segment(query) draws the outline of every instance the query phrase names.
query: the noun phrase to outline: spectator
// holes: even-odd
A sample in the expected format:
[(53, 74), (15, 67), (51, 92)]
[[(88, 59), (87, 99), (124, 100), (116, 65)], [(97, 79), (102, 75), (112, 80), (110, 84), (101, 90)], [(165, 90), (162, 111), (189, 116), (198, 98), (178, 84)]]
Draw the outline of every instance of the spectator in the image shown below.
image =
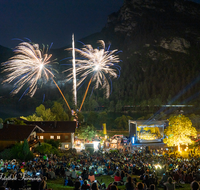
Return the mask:
[(49, 169), (48, 176), (50, 179), (56, 179), (56, 177), (55, 172), (51, 169)]
[(192, 173), (188, 173), (190, 174), (186, 174), (185, 179), (185, 183), (192, 183), (193, 180)]
[(81, 185), (80, 181), (76, 180), (75, 185), (75, 186), (74, 190), (80, 190), (81, 186)]
[(15, 185), (14, 176), (14, 174), (11, 175), (11, 180), (8, 180), (7, 184), (7, 188), (14, 189)]
[(121, 178), (123, 181), (124, 176), (125, 178), (125, 173), (122, 169), (121, 174)]
[(41, 182), (40, 183), (39, 188), (40, 190), (44, 190), (47, 189), (47, 181), (46, 183), (47, 179), (46, 177), (43, 177)]
[(88, 181), (89, 179), (90, 183), (93, 183), (95, 181), (95, 177), (93, 173), (91, 171), (88, 177)]
[(172, 182), (172, 178), (170, 177), (169, 177), (167, 182), (163, 184), (166, 186), (166, 190), (175, 190), (175, 183)]
[(98, 185), (95, 181), (93, 184), (92, 182), (91, 189), (92, 190), (99, 190)]
[(38, 179), (31, 181), (31, 190), (39, 190), (39, 188), (41, 180), (40, 178), (37, 178), (37, 176), (33, 176)]
[(113, 183), (110, 187), (110, 190), (118, 190), (117, 186), (114, 184)]
[(165, 184), (163, 183), (166, 183), (168, 179), (170, 176), (169, 177), (169, 172), (165, 172), (167, 173), (164, 173), (160, 182), (161, 187), (163, 185)]
[(87, 181), (86, 179), (81, 187), (82, 190), (86, 190), (91, 188), (90, 187)]
[(70, 186), (74, 186), (74, 184), (71, 177), (68, 177), (68, 181), (67, 185)]
[(126, 172), (125, 175), (122, 180), (123, 184), (125, 184), (127, 180), (128, 174)]
[(74, 168), (71, 175), (72, 179), (77, 179), (77, 175), (75, 170)]
[(121, 177), (119, 171), (117, 171), (114, 177), (114, 181), (119, 182), (121, 181)]
[(143, 183), (145, 183), (148, 188), (150, 184), (150, 183), (148, 174), (147, 173), (144, 177)]
[(84, 180), (88, 180), (88, 171), (84, 169), (81, 175), (83, 179)]
[(199, 186), (200, 187), (198, 182), (197, 181), (193, 181), (191, 184), (191, 190), (199, 190)]
[(72, 176), (71, 175), (71, 173), (69, 169), (67, 167), (65, 171), (65, 176), (68, 177)]
[(149, 186), (149, 190), (155, 190), (156, 189), (154, 184), (152, 184)]
[(15, 181), (15, 185), (14, 183), (16, 189), (24, 188), (25, 183), (24, 182), (23, 176), (22, 175), (24, 174), (20, 173), (17, 175), (17, 180)]
[(83, 180), (81, 176), (79, 176), (79, 180), (81, 184), (82, 187), (83, 184)]
[(137, 188), (135, 189), (140, 190), (144, 190), (144, 184), (142, 182), (138, 182), (137, 184)]
[(134, 184), (132, 179), (131, 176), (128, 176), (127, 179), (127, 183), (125, 184), (126, 190), (134, 190), (135, 188), (135, 184)]
[(149, 183), (152, 184), (154, 184), (156, 187), (157, 183), (157, 176), (156, 176), (153, 174), (152, 174), (149, 179)]

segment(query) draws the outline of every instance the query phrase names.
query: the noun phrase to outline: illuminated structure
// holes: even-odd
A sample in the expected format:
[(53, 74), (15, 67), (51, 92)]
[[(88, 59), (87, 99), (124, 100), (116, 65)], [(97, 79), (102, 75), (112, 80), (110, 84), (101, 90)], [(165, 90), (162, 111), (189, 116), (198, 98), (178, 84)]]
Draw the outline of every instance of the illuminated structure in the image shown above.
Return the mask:
[(162, 120), (163, 121), (155, 121), (141, 120), (135, 121), (129, 120), (129, 132), (130, 138), (134, 137), (134, 142), (137, 143), (144, 143), (159, 142), (163, 142), (164, 134), (164, 128), (166, 125), (166, 121)]

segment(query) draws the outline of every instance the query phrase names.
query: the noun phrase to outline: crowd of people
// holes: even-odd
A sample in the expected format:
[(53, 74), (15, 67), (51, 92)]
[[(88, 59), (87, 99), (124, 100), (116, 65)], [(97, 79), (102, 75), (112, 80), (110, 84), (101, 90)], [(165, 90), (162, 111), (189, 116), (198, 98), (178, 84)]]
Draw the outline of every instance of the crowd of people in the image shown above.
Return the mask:
[[(135, 150), (122, 152), (118, 151), (105, 152), (99, 151), (92, 154), (85, 152), (81, 154), (75, 154), (68, 156), (57, 157), (56, 155), (44, 156), (40, 156), (36, 157), (32, 160), (25, 162), (26, 161), (19, 162), (15, 160), (0, 160), (0, 171), (1, 169), (0, 184), (1, 188), (7, 188), (13, 190), (17, 190), (21, 188), (28, 188), (32, 190), (44, 190), (48, 188), (48, 180), (51, 179), (63, 178), (63, 185), (69, 186), (73, 186), (75, 190), (85, 189), (97, 190), (101, 189), (116, 190), (123, 185), (126, 190), (153, 190), (159, 187), (164, 189), (171, 190), (183, 187), (186, 183), (191, 184), (191, 188), (195, 190), (199, 189), (200, 173), (200, 160), (198, 156), (188, 159), (183, 158), (174, 154), (170, 154), (166, 151), (154, 149), (149, 150), (145, 149)], [(105, 182), (96, 180), (100, 176), (109, 176), (113, 178), (109, 184), (105, 184)]]

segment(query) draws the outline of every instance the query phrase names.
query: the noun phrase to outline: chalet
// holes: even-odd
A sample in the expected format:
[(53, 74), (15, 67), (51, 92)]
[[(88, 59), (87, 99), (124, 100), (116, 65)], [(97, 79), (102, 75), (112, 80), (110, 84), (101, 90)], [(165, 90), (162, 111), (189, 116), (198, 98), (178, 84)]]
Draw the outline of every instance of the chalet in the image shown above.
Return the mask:
[(40, 142), (44, 142), (45, 139), (50, 140), (48, 139), (52, 139), (56, 141), (60, 141), (61, 143), (61, 149), (66, 149), (73, 148), (74, 146), (74, 135), (76, 127), (76, 121), (23, 121), (28, 125), (36, 125), (40, 127), (40, 128), (44, 130), (44, 132), (37, 132), (37, 138), (38, 138)]
[(8, 124), (4, 124), (2, 128), (0, 128), (0, 150), (2, 150), (13, 145), (17, 143), (22, 143), (25, 139), (29, 142), (29, 146), (30, 144), (32, 145), (34, 144), (37, 138), (36, 139), (38, 131), (40, 134), (44, 132), (45, 131), (36, 125), (20, 125)]

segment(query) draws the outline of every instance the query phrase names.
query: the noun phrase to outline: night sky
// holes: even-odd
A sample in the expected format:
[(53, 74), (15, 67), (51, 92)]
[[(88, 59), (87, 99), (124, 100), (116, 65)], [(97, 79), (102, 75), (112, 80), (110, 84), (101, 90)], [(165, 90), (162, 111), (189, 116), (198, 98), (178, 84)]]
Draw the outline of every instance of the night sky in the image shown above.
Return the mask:
[(11, 48), (13, 48), (20, 42), (15, 40), (11, 40), (14, 38), (19, 38), (23, 39), (25, 37), (30, 38), (33, 42), (41, 44), (49, 44), (49, 45), (53, 42), (53, 48), (59, 48), (68, 45), (71, 41), (71, 36), (73, 32), (75, 35), (75, 41), (81, 38), (100, 31), (106, 24), (108, 15), (114, 12), (118, 11), (123, 4), (123, 0), (0, 0), (0, 5), (1, 9), (0, 14), (0, 45)]
[[(15, 40), (11, 40), (14, 38), (22, 38), (26, 37), (32, 40), (33, 42), (41, 44), (49, 44), (49, 45), (53, 42), (53, 48), (60, 48), (65, 46), (71, 43), (71, 36), (73, 32), (75, 35), (75, 40), (79, 40), (81, 38), (100, 31), (106, 24), (108, 15), (114, 12), (118, 11), (123, 4), (123, 0), (0, 0), (0, 41), (0, 45), (11, 48), (13, 48), (20, 42)], [(200, 3), (200, 0), (192, 0), (199, 3)]]

